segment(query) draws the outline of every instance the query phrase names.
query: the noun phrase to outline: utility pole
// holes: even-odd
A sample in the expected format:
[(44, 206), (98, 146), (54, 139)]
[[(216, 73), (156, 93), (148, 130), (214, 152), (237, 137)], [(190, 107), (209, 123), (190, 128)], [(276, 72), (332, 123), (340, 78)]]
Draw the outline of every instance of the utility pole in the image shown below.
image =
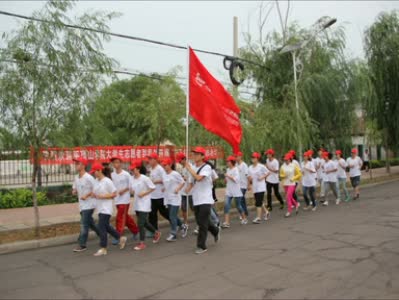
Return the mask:
[[(233, 55), (234, 57), (238, 57), (238, 18), (239, 17), (235, 16), (233, 18)], [(237, 101), (238, 99), (238, 87), (234, 85), (233, 88), (233, 96)]]

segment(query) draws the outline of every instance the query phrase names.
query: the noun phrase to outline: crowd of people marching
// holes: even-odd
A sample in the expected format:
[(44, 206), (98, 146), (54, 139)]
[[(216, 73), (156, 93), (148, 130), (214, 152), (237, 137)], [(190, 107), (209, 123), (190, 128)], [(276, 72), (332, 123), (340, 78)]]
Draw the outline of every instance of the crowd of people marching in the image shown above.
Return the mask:
[[(175, 159), (165, 158), (160, 161), (157, 154), (153, 153), (143, 160), (136, 159), (132, 161), (128, 171), (122, 169), (123, 159), (119, 157), (112, 157), (110, 161), (114, 171), (106, 165), (94, 162), (89, 175), (86, 171), (88, 160), (81, 158), (74, 160), (77, 173), (72, 192), (78, 196), (81, 219), (81, 228), (77, 246), (73, 252), (81, 252), (87, 250), (88, 231), (92, 229), (98, 235), (100, 242), (100, 249), (93, 255), (98, 256), (107, 255), (108, 234), (113, 237), (112, 243), (122, 249), (126, 246), (127, 238), (124, 234), (125, 226), (129, 229), (138, 243), (133, 249), (138, 251), (146, 249), (145, 239), (150, 237), (155, 245), (161, 240), (161, 233), (158, 228), (158, 213), (170, 222), (170, 232), (165, 241), (175, 242), (180, 235), (184, 239), (188, 233), (188, 212), (189, 208), (194, 212), (197, 226), (194, 231), (197, 235), (197, 247), (196, 254), (201, 254), (207, 251), (207, 239), (208, 231), (213, 235), (215, 243), (219, 241), (222, 228), (230, 228), (230, 211), (233, 200), (238, 211), (241, 225), (247, 225), (249, 216), (246, 200), (246, 193), (253, 193), (257, 213), (251, 223), (258, 224), (268, 220), (273, 209), (272, 192), (279, 202), (281, 210), (287, 209), (285, 217), (290, 217), (293, 213), (298, 214), (300, 207), (297, 191), (298, 184), (301, 183), (303, 196), (305, 204), (303, 210), (316, 211), (318, 202), (325, 206), (329, 205), (328, 195), (331, 190), (337, 206), (343, 201), (358, 200), (360, 193), (359, 189), (361, 170), (363, 163), (356, 149), (351, 150), (351, 157), (345, 160), (341, 150), (335, 150), (335, 159), (333, 153), (320, 149), (316, 158), (310, 149), (303, 154), (303, 162), (299, 164), (294, 149), (284, 155), (281, 167), (273, 149), (268, 149), (264, 154), (268, 156), (265, 163), (261, 163), (261, 154), (256, 152), (252, 153), (250, 167), (245, 163), (241, 152), (226, 158), (227, 168), (225, 175), (226, 184), (223, 221), (220, 219), (214, 206), (216, 199), (214, 182), (218, 177), (213, 165), (207, 161), (205, 149), (197, 146), (193, 151), (193, 160), (191, 164), (184, 153), (177, 153)], [(346, 186), (347, 178), (347, 170), (349, 170), (350, 181), (354, 191), (352, 198)], [(117, 211), (115, 229), (110, 223), (115, 201)], [(133, 212), (135, 220), (129, 212), (131, 194), (134, 196)], [(284, 187), (285, 202), (279, 191), (280, 184)], [(320, 186), (319, 201), (316, 201), (316, 186)], [(98, 214), (98, 221), (96, 225), (93, 217), (95, 209)], [(183, 219), (178, 216), (181, 207)], [(268, 201), (263, 201), (266, 192)]]

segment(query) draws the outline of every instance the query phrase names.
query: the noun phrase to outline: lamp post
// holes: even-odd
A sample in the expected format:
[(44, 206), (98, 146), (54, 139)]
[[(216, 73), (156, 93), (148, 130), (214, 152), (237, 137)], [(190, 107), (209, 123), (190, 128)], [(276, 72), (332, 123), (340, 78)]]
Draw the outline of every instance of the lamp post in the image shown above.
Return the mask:
[[(300, 64), (302, 66), (298, 58), (300, 50), (302, 49), (321, 32), (333, 25), (337, 20), (336, 18), (322, 17), (315, 23), (315, 27), (314, 31), (312, 35), (309, 39), (293, 44), (284, 46), (280, 51), (280, 53), (284, 53), (289, 52), (292, 54), (293, 67), (294, 75), (294, 88), (295, 100), (296, 112), (298, 123), (300, 118), (299, 107), (298, 95), (297, 90), (297, 68)], [(299, 159), (302, 160), (302, 151), (303, 153), (301, 137), (298, 131), (299, 145)]]

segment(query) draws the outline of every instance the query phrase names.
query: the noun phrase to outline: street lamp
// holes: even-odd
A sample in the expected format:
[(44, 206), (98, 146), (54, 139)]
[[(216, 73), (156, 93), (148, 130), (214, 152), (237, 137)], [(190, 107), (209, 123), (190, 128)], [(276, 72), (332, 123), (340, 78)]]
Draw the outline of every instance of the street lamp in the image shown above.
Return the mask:
[[(320, 18), (314, 25), (315, 29), (312, 35), (309, 39), (293, 44), (284, 46), (280, 51), (280, 53), (284, 53), (291, 52), (292, 56), (293, 63), (294, 79), (294, 86), (295, 102), (298, 122), (300, 117), (299, 112), (299, 106), (297, 90), (297, 67), (303, 64), (298, 63), (297, 58), (301, 49), (302, 49), (321, 32), (333, 25), (338, 20), (335, 18), (331, 18), (326, 16)], [(302, 160), (302, 142), (299, 134), (298, 133), (299, 141), (299, 159)]]

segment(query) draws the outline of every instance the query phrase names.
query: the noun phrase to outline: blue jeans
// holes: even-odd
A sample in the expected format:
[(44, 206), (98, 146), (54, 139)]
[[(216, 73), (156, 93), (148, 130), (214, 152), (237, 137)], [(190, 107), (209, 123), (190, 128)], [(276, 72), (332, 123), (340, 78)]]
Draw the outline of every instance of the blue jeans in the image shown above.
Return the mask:
[(100, 213), (98, 216), (99, 216), (98, 228), (100, 235), (100, 247), (102, 248), (106, 248), (108, 243), (108, 233), (117, 240), (121, 239), (120, 238), (120, 234), (110, 225), (110, 221), (111, 215), (105, 214)]
[(345, 193), (347, 199), (348, 197), (349, 199), (349, 192), (346, 185), (346, 178), (338, 178), (337, 184), (338, 198), (341, 198), (341, 185), (342, 185), (344, 193)]
[(80, 222), (80, 234), (78, 240), (80, 246), (82, 247), (86, 247), (87, 239), (88, 239), (89, 229), (91, 229), (96, 232), (98, 236), (100, 235), (99, 231), (94, 222), (93, 216), (92, 216), (94, 212), (94, 209), (90, 209), (88, 210), (82, 210), (80, 213), (81, 217)]
[(179, 206), (172, 205), (168, 205), (169, 214), (169, 218), (171, 227), (171, 231), (170, 233), (175, 236), (177, 235), (177, 227), (179, 227), (183, 224), (178, 216)]
[(247, 190), (248, 189), (241, 188), (241, 191), (243, 195), (241, 199), (241, 207), (246, 216), (250, 215), (248, 213), (248, 211), (246, 201), (245, 195)]
[(215, 226), (219, 226), (220, 222), (218, 215), (214, 206), (212, 206), (211, 209), (210, 216), (210, 220)]
[(309, 193), (310, 199), (312, 202), (312, 206), (315, 207), (316, 207), (315, 194), (315, 188), (314, 186), (310, 187), (303, 186), (303, 194), (306, 205), (309, 206), (310, 203), (308, 195)]
[(241, 215), (243, 211), (241, 205), (242, 197), (235, 197), (226, 196), (226, 198), (224, 206), (224, 213), (227, 214), (229, 213), (231, 206), (231, 204), (234, 197), (236, 208)]

